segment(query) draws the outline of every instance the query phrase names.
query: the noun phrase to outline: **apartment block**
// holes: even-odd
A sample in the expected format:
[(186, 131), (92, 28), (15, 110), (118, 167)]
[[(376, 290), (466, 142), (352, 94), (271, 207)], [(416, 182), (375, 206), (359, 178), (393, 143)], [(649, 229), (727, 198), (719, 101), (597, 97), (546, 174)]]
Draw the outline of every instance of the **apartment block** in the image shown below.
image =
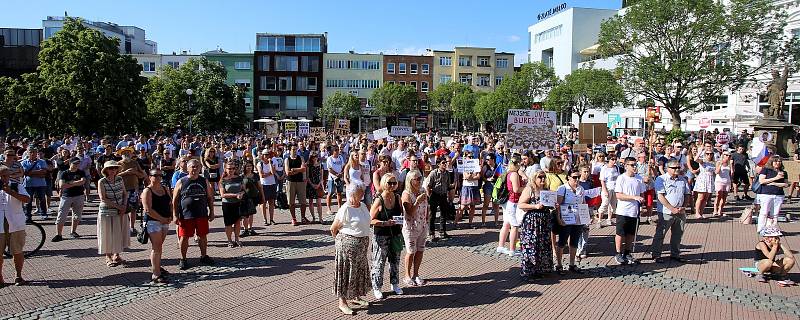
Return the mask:
[(514, 53), (496, 52), (495, 48), (461, 47), (455, 47), (453, 51), (428, 50), (433, 57), (433, 88), (441, 84), (453, 81), (458, 81), (470, 86), (476, 91), (493, 91), (505, 79), (511, 76), (514, 71)]
[(384, 55), (384, 61), (383, 84), (392, 83), (400, 85), (412, 86), (417, 90), (419, 97), (419, 103), (417, 113), (406, 115), (401, 115), (398, 119), (398, 124), (401, 125), (411, 126), (421, 130), (429, 128), (431, 124), (429, 120), (428, 109), (428, 99), (427, 94), (432, 88), (432, 78), (433, 57), (429, 55)]
[(153, 77), (157, 75), (157, 71), (164, 66), (170, 66), (177, 69), (181, 65), (192, 59), (197, 59), (201, 57), (200, 55), (193, 55), (185, 51), (178, 54), (179, 53), (167, 54), (130, 54), (142, 67), (141, 75), (145, 77)]
[(226, 83), (229, 85), (237, 85), (245, 88), (245, 106), (246, 112), (251, 121), (254, 114), (254, 110), (252, 101), (253, 93), (252, 82), (253, 84), (254, 56), (252, 53), (230, 53), (218, 49), (201, 54), (210, 61), (217, 62), (225, 68), (227, 73)]

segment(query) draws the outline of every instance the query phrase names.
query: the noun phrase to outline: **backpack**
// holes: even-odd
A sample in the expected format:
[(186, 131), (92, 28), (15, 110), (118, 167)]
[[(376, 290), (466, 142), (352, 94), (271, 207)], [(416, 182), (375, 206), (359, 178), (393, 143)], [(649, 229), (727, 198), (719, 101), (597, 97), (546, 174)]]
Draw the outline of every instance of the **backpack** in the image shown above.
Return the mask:
[(506, 185), (507, 172), (501, 175), (494, 184), (492, 192), (492, 200), (494, 204), (503, 204), (507, 202), (509, 197), (509, 191)]

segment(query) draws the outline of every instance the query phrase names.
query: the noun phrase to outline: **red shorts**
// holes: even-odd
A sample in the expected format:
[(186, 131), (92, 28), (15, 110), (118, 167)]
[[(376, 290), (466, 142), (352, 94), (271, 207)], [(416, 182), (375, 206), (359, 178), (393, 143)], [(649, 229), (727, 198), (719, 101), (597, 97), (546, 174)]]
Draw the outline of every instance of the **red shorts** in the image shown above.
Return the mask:
[(648, 207), (652, 207), (654, 202), (655, 194), (655, 190), (653, 189), (649, 190), (647, 190), (644, 194), (643, 192), (643, 197), (645, 200), (645, 205)]
[(209, 223), (208, 218), (195, 218), (193, 219), (180, 219), (176, 222), (178, 226), (177, 230), (179, 237), (192, 237), (196, 234), (201, 237), (206, 236), (209, 232)]

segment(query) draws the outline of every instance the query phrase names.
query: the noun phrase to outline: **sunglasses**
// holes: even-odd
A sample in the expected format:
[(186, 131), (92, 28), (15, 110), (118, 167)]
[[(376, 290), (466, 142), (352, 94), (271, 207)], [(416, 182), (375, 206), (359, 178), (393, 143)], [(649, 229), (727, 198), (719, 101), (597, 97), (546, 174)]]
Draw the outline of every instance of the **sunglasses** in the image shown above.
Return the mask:
[(679, 167), (667, 167), (670, 169), (679, 169)]
[(539, 179), (546, 179), (546, 176), (542, 175), (536, 177)]
[(152, 177), (156, 177), (161, 178), (164, 176), (161, 174), (152, 174), (148, 176)]
[(579, 179), (579, 175), (571, 175), (570, 178), (578, 180), (576, 179)]
[(398, 183), (395, 181), (391, 181), (387, 183), (388, 185), (393, 186), (397, 185)]

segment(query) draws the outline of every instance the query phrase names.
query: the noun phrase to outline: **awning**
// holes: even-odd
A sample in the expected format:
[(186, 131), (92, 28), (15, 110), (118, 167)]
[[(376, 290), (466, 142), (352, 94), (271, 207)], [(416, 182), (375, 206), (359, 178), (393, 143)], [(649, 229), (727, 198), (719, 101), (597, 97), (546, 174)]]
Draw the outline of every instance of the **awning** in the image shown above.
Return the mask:
[(265, 119), (256, 119), (252, 122), (261, 123), (265, 123), (270, 124), (277, 123), (276, 121), (272, 119), (268, 119), (264, 118)]
[(595, 44), (587, 48), (581, 50), (581, 51), (578, 52), (583, 55), (590, 56), (597, 54), (599, 46), (599, 44)]

